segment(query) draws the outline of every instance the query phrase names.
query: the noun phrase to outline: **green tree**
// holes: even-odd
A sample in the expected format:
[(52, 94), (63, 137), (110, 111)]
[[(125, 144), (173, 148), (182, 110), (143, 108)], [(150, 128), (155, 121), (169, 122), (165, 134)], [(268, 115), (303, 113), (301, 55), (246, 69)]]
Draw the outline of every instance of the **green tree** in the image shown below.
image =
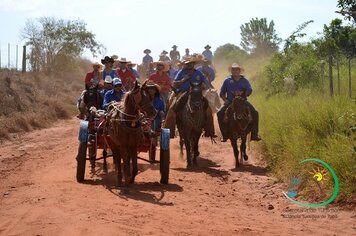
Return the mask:
[(264, 56), (272, 54), (274, 52), (278, 51), (278, 44), (282, 41), (277, 35), (275, 31), (274, 24), (273, 20), (267, 24), (267, 18), (252, 18), (249, 22), (244, 24), (240, 26), (242, 40), (241, 38), (241, 45), (244, 50), (250, 54), (254, 54), (258, 56)]
[(237, 46), (233, 44), (228, 43), (218, 47), (214, 53), (214, 60), (219, 61), (223, 60), (229, 62), (227, 63), (238, 62), (240, 63), (246, 59), (247, 55), (247, 53), (243, 50), (241, 49)]
[(307, 35), (304, 33), (302, 33), (302, 30), (306, 28), (309, 24), (315, 22), (312, 20), (308, 20), (310, 21), (305, 22), (297, 27), (297, 29), (285, 40), (284, 51), (285, 53), (293, 44), (297, 43), (297, 38), (301, 38)]
[(356, 1), (354, 0), (338, 0), (337, 7), (341, 8), (339, 9), (341, 10), (337, 12), (341, 14), (346, 17), (344, 18), (350, 20), (351, 20), (351, 16), (354, 20), (355, 23), (356, 21)]
[(103, 46), (95, 40), (95, 35), (86, 29), (86, 22), (79, 20), (68, 20), (58, 19), (51, 17), (42, 17), (35, 20), (28, 20), (22, 32), (22, 38), (26, 40), (26, 45), (30, 47), (29, 59), (33, 71), (42, 71), (51, 72), (55, 70), (62, 70), (70, 67), (75, 59), (81, 56), (85, 50), (90, 50), (93, 55), (94, 56), (102, 50)]

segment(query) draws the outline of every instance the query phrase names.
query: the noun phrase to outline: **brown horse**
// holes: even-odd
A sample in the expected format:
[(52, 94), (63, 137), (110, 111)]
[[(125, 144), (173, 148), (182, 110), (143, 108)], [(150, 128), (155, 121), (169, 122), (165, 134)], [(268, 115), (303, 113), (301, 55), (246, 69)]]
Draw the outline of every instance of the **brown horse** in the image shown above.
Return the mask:
[[(199, 152), (198, 147), (203, 128), (205, 126), (206, 118), (206, 107), (208, 105), (202, 94), (202, 83), (196, 84), (191, 83), (191, 87), (188, 96), (188, 100), (185, 106), (177, 112), (177, 127), (179, 132), (180, 138), (184, 140), (185, 148), (186, 146), (187, 162), (187, 168), (189, 168), (193, 165), (197, 166), (197, 157), (199, 156)], [(192, 155), (193, 156), (193, 164), (192, 162)], [(179, 106), (177, 103), (177, 107)]]
[(237, 95), (233, 100), (232, 104), (227, 108), (225, 115), (225, 122), (227, 122), (227, 126), (228, 136), (232, 145), (235, 159), (236, 160), (235, 167), (238, 168), (240, 164), (239, 161), (239, 151), (237, 145), (237, 141), (240, 137), (241, 141), (240, 149), (241, 155), (241, 164), (243, 160), (248, 160), (248, 156), (246, 153), (246, 141), (248, 133), (250, 133), (252, 126), (252, 118), (250, 110), (248, 108), (246, 99)]
[[(142, 137), (142, 129), (140, 125), (140, 112), (144, 114), (146, 118), (153, 119), (156, 115), (157, 112), (153, 106), (152, 102), (156, 89), (156, 85), (147, 85), (147, 80), (140, 87), (136, 81), (134, 89), (129, 92), (125, 95), (124, 104), (115, 103), (109, 106), (109, 120), (110, 126), (109, 133), (112, 139), (113, 144), (111, 148), (113, 151), (115, 165), (117, 172), (117, 182), (118, 186), (122, 186), (122, 192), (127, 194), (129, 190), (128, 187), (130, 183), (134, 183), (134, 179), (138, 172), (137, 159), (137, 153)], [(122, 183), (121, 162), (121, 158), (123, 159), (124, 169), (124, 183)], [(130, 173), (130, 168), (131, 162), (132, 160), (132, 173)]]

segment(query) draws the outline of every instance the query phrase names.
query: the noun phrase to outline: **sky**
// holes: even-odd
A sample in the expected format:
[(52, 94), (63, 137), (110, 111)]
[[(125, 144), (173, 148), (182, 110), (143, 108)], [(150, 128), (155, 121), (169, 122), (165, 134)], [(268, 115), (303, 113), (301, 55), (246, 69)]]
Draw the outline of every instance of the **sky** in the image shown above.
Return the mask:
[[(87, 29), (96, 35), (96, 39), (106, 47), (106, 56), (115, 54), (135, 62), (141, 63), (143, 55), (143, 50), (147, 48), (151, 49), (154, 60), (158, 60), (159, 53), (163, 50), (170, 51), (172, 46), (176, 44), (182, 56), (186, 47), (192, 52), (202, 53), (206, 44), (212, 45), (212, 51), (224, 44), (229, 43), (240, 45), (241, 38), (240, 33), (240, 26), (255, 17), (262, 18), (266, 17), (268, 21), (274, 20), (276, 32), (282, 39), (287, 38), (299, 25), (308, 20), (315, 20), (304, 31), (307, 35), (306, 39), (318, 37), (318, 33), (322, 32), (324, 24), (329, 24), (333, 18), (343, 18), (336, 11), (337, 0), (99, 0), (51, 0), (0, 0), (0, 46), (3, 64), (6, 56), (8, 42), (12, 45), (23, 45), (20, 36), (27, 19), (33, 19), (44, 16), (51, 16), (62, 19), (74, 20), (81, 19), (87, 23)], [(93, 61), (99, 61), (103, 54), (98, 58), (93, 58), (88, 52), (83, 56)], [(12, 55), (15, 49), (11, 45)]]

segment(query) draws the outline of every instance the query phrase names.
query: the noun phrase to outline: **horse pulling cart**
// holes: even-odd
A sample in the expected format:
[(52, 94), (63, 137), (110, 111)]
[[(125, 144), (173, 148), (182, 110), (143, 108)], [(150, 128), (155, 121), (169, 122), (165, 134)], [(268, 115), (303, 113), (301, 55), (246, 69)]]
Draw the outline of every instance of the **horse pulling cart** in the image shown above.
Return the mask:
[[(91, 167), (91, 171), (95, 174), (95, 163), (99, 160), (103, 159), (103, 170), (106, 174), (108, 169), (107, 164), (107, 158), (113, 156), (112, 152), (110, 148), (112, 145), (112, 140), (108, 132), (107, 119), (103, 111), (100, 110), (90, 115), (87, 120), (81, 120), (80, 124), (79, 139), (80, 140), (77, 157), (77, 170), (76, 177), (78, 182), (84, 181), (86, 166), (86, 160), (90, 161)], [(159, 128), (154, 131), (151, 128), (151, 122), (145, 118), (140, 121), (143, 136), (138, 149), (138, 153), (148, 152), (148, 160), (138, 156), (138, 159), (145, 161), (152, 164), (160, 164), (160, 174), (161, 176), (160, 183), (167, 184), (169, 177), (170, 154), (169, 145), (169, 129)], [(159, 153), (160, 159), (156, 161), (156, 153)], [(102, 156), (99, 156), (99, 150), (102, 150)]]

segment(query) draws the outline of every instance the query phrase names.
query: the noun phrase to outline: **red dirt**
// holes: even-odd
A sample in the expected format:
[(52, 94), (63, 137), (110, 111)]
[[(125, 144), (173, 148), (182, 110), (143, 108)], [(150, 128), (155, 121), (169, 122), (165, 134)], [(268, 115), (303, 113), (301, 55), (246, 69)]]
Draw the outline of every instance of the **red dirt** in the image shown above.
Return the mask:
[[(145, 163), (139, 163), (140, 172), (129, 195), (121, 196), (115, 184), (112, 159), (109, 160), (109, 174), (105, 175), (100, 170), (101, 164), (97, 169), (97, 175), (86, 174), (86, 183), (77, 183), (75, 178), (76, 166), (77, 138), (79, 123), (76, 119), (61, 121), (54, 127), (25, 134), (17, 141), (5, 142), (0, 149), (0, 235), (182, 235), (347, 235), (356, 235), (356, 212), (340, 210), (334, 206), (326, 212), (311, 213), (287, 200), (282, 194), (283, 184), (274, 184), (273, 178), (266, 175), (266, 170), (256, 164), (256, 153), (250, 151), (250, 161), (238, 171), (232, 169), (234, 163), (231, 146), (227, 143), (212, 144), (205, 137), (201, 142), (201, 157), (198, 161), (200, 167), (190, 171), (185, 170), (186, 162), (180, 157), (177, 139), (171, 140), (171, 156), (170, 185), (159, 185), (159, 165), (151, 166)], [(326, 216), (326, 219), (308, 219), (302, 217), (314, 217)], [(303, 210), (302, 214), (290, 211), (295, 209)]]

